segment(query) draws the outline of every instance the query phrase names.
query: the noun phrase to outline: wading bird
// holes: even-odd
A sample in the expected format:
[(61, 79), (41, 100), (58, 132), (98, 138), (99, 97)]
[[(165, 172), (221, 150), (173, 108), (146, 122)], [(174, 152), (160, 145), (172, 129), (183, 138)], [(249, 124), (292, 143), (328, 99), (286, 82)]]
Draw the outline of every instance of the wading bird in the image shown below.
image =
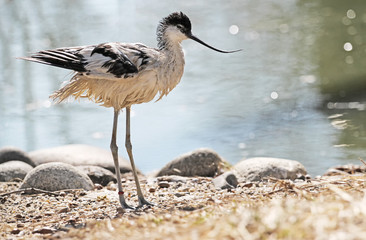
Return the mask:
[(114, 115), (112, 135), (110, 147), (113, 156), (118, 186), (119, 201), (124, 209), (132, 208), (126, 203), (122, 186), (118, 158), (118, 148), (116, 142), (117, 123), (119, 114), (122, 109), (126, 108), (126, 129), (125, 144), (132, 168), (138, 196), (139, 206), (148, 205), (154, 205), (145, 199), (142, 193), (137, 174), (132, 152), (132, 147), (130, 139), (130, 115), (131, 105), (152, 101), (155, 96), (159, 95), (157, 101), (167, 94), (180, 82), (184, 68), (184, 56), (181, 45), (182, 41), (188, 38), (216, 51), (224, 53), (231, 53), (241, 50), (229, 51), (219, 50), (205, 43), (193, 35), (191, 31), (191, 23), (188, 17), (181, 12), (175, 12), (162, 19), (158, 25), (157, 32), (158, 48), (151, 48), (139, 43), (127, 43), (111, 42), (95, 45), (61, 48), (40, 51), (28, 57), (23, 57), (22, 59), (58, 67), (74, 70), (74, 75), (66, 85), (53, 93), (50, 97), (58, 103), (70, 97), (77, 99), (85, 97), (106, 107), (113, 107)]

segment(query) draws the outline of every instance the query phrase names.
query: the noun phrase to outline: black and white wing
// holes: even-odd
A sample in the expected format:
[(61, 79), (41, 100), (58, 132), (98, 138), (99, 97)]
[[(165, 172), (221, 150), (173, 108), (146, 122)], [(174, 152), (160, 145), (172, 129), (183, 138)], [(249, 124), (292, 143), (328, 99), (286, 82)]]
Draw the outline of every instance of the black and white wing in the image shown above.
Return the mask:
[(85, 66), (86, 60), (84, 56), (79, 52), (85, 47), (75, 47), (71, 48), (61, 48), (50, 50), (43, 50), (31, 55), (30, 57), (21, 57), (20, 59), (36, 62), (57, 67), (69, 69), (79, 72), (86, 72)]
[(148, 47), (142, 44), (129, 44), (114, 42), (110, 43), (105, 43), (97, 45), (65, 48), (60, 48), (52, 50), (46, 50), (38, 52), (28, 57), (20, 58), (27, 60), (63, 68), (70, 69), (92, 78), (96, 78), (111, 79), (132, 77), (139, 72), (143, 70), (148, 66), (153, 63), (156, 59), (157, 50)]
[(90, 57), (87, 61), (86, 67), (90, 75), (99, 75), (112, 74), (116, 78), (124, 78), (133, 77), (137, 73), (145, 69), (156, 61), (158, 52), (154, 49), (148, 47), (142, 44), (137, 43), (133, 44), (121, 43), (104, 43), (95, 47), (90, 53)]

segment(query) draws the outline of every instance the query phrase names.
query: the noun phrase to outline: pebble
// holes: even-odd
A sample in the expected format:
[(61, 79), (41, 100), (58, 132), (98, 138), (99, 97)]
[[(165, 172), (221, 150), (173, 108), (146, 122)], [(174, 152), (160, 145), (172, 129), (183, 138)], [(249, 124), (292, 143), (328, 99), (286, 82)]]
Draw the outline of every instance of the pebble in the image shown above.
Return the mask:
[(179, 198), (180, 197), (182, 197), (188, 194), (191, 194), (188, 192), (182, 192), (184, 193), (179, 192), (177, 193), (174, 194), (174, 195)]
[(17, 228), (21, 228), (25, 226), (24, 225), (23, 223), (18, 223), (17, 226)]
[(44, 228), (34, 230), (32, 233), (46, 234), (50, 234), (56, 231), (57, 230), (47, 227), (42, 227)]
[(227, 189), (236, 188), (238, 184), (238, 181), (235, 175), (235, 174), (230, 171), (229, 171), (211, 180), (217, 189)]
[(250, 188), (254, 185), (252, 182), (247, 182), (249, 183), (245, 183), (240, 185), (241, 187)]
[(66, 193), (62, 191), (63, 192), (59, 192), (59, 196), (64, 197), (67, 195)]
[(169, 182), (165, 181), (162, 181), (158, 183), (158, 186), (161, 188), (169, 188), (170, 185)]
[(11, 234), (19, 234), (21, 230), (20, 230), (16, 228), (17, 229), (13, 229), (11, 232)]
[(67, 207), (63, 208), (62, 208), (57, 212), (60, 213), (65, 213), (70, 211), (71, 210)]
[(25, 217), (20, 214), (16, 214), (14, 217), (17, 219), (23, 219)]

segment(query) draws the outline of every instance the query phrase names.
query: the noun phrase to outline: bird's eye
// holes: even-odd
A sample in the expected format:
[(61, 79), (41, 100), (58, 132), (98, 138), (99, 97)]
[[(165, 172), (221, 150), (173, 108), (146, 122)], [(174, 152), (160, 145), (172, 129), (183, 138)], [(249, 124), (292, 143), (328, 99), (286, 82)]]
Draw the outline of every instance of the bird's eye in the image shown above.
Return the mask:
[(182, 30), (184, 28), (183, 25), (179, 24), (177, 26), (178, 29)]

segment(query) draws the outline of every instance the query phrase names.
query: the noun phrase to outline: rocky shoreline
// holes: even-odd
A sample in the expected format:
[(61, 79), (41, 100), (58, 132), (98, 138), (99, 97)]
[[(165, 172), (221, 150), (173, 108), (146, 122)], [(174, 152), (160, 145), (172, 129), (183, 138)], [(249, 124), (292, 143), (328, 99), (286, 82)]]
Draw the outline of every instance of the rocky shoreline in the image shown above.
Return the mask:
[[(54, 191), (66, 189), (80, 189), (91, 190), (93, 187), (93, 183), (105, 186), (111, 181), (116, 182), (114, 175), (114, 167), (111, 153), (107, 150), (92, 146), (86, 145), (76, 144), (38, 150), (28, 153), (16, 148), (11, 147), (7, 147), (0, 149), (0, 181), (6, 182), (18, 178), (24, 181), (20, 188), (36, 188), (50, 191)], [(214, 151), (210, 149), (202, 148), (182, 155), (168, 163), (161, 169), (148, 177), (154, 177), (175, 175), (186, 177), (211, 177), (215, 186), (220, 189), (235, 188), (239, 182), (254, 181), (259, 181), (266, 177), (274, 177), (280, 179), (289, 179), (294, 180), (298, 178), (305, 179), (307, 173), (305, 168), (301, 163), (292, 160), (272, 158), (254, 158), (241, 161), (233, 167)], [(128, 161), (119, 156), (120, 168), (121, 174), (127, 174), (131, 172), (131, 168)], [(139, 174), (144, 177), (140, 170)]]
[[(316, 234), (325, 234), (343, 231), (351, 239), (357, 239), (360, 233), (366, 233), (366, 206), (365, 200), (366, 183), (365, 166), (343, 166), (331, 169), (324, 176), (314, 179), (307, 175), (305, 169), (300, 163), (291, 160), (267, 158), (246, 159), (231, 167), (214, 151), (207, 149), (199, 149), (181, 156), (169, 163), (153, 176), (140, 176), (144, 194), (149, 201), (154, 202), (157, 206), (142, 208), (131, 211), (120, 208), (116, 192), (116, 182), (113, 174), (107, 166), (101, 167), (95, 159), (99, 159), (113, 163), (108, 151), (85, 145), (68, 145), (52, 151), (48, 149), (38, 152), (26, 153), (14, 148), (4, 148), (0, 150), (0, 221), (1, 239), (107, 239), (119, 239), (123, 236), (132, 239), (219, 239), (261, 239), (269, 237), (276, 239), (294, 239), (292, 234), (305, 234), (306, 230), (301, 227), (309, 225), (307, 231), (317, 227), (305, 221), (298, 226), (297, 220), (291, 225), (288, 218), (293, 215), (300, 219), (308, 214), (309, 208), (313, 205), (325, 209), (331, 203), (339, 207), (339, 212), (348, 209), (350, 218), (345, 226), (352, 227), (358, 231), (348, 232), (339, 221), (335, 226), (329, 214), (324, 212), (324, 221), (330, 221), (334, 229), (329, 226)], [(128, 164), (121, 164), (125, 170), (122, 175), (127, 201), (134, 206), (138, 206), (135, 186), (132, 175), (128, 170)], [(281, 213), (273, 216), (273, 226), (268, 229), (266, 215), (262, 208)], [(73, 166), (71, 159), (82, 164), (83, 160), (74, 156), (81, 156), (85, 159), (89, 158), (94, 165)], [(287, 222), (285, 234), (281, 221)], [(60, 155), (69, 160), (60, 162)], [(307, 239), (313, 239), (312, 234), (308, 233)], [(85, 154), (80, 153), (87, 148)], [(300, 200), (302, 205), (296, 205)], [(44, 161), (52, 159), (57, 161)]]

